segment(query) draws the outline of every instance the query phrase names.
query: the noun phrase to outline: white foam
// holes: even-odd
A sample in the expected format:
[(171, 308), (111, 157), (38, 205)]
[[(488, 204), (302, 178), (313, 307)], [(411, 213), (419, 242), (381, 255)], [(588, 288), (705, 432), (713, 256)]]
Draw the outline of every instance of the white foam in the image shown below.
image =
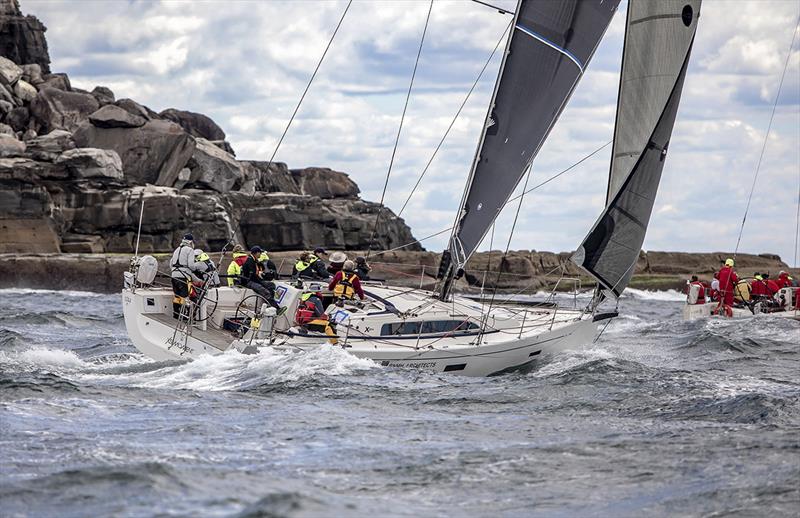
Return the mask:
[(34, 348), (8, 352), (0, 352), (0, 363), (17, 365), (27, 369), (38, 368), (36, 369), (46, 368), (58, 371), (73, 371), (86, 367), (88, 364), (79, 358), (74, 352), (63, 349), (53, 349), (41, 347), (34, 347)]
[(686, 301), (686, 295), (676, 290), (672, 289), (664, 291), (643, 290), (632, 288), (627, 288), (621, 298), (633, 298), (643, 300), (673, 301), (680, 302)]
[(113, 294), (101, 293), (87, 291), (69, 290), (55, 290), (39, 289), (17, 288), (5, 288), (0, 290), (0, 295), (26, 295), (33, 294), (35, 295), (50, 294), (73, 297), (104, 297), (113, 296)]
[(268, 384), (290, 382), (322, 375), (344, 375), (377, 367), (372, 361), (357, 358), (336, 347), (322, 347), (307, 353), (277, 351), (273, 349), (265, 349), (254, 355), (245, 355), (234, 350), (218, 355), (205, 355), (185, 364), (169, 365), (148, 372), (115, 374), (87, 373), (86, 378), (102, 382), (122, 382), (132, 386), (163, 389), (176, 389), (208, 391), (242, 390)]

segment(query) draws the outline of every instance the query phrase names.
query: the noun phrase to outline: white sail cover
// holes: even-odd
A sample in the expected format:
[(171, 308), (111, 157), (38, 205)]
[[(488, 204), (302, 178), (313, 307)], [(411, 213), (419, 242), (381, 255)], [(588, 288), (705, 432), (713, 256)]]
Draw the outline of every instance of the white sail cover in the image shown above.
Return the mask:
[(629, 0), (613, 148), (605, 210), (571, 259), (598, 280), (606, 295), (618, 297), (627, 286), (634, 272), (651, 214), (676, 116), (691, 49), (696, 31), (701, 0)]
[(485, 129), (480, 142), (450, 247), (457, 268), (461, 268), (479, 245), (541, 147), (583, 74), (617, 7), (619, 0), (522, 0), (518, 4), (515, 14), (514, 24), (490, 108)]

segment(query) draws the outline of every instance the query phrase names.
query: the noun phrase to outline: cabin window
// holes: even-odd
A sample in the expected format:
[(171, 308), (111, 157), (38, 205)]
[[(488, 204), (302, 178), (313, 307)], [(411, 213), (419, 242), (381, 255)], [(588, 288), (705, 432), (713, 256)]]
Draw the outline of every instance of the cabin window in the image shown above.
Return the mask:
[(444, 333), (456, 331), (464, 331), (478, 329), (478, 325), (472, 322), (466, 322), (462, 320), (439, 320), (435, 321), (425, 321), (421, 322), (417, 321), (401, 322), (383, 324), (381, 331), (381, 335), (408, 335), (415, 334)]

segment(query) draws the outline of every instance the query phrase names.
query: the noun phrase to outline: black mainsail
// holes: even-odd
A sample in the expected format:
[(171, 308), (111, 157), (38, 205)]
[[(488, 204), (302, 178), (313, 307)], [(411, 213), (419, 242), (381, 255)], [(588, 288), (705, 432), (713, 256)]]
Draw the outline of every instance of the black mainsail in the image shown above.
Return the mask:
[(651, 214), (676, 116), (690, 54), (696, 31), (701, 0), (629, 0), (614, 140), (605, 210), (571, 259), (596, 279), (604, 295), (618, 298), (627, 286), (634, 272)]
[[(616, 11), (619, 0), (519, 0), (514, 16), (514, 29), (511, 33), (469, 179), (445, 257), (452, 257), (454, 264), (446, 276), (463, 267), (479, 245), (535, 157), (575, 88)], [(441, 294), (446, 295), (448, 287), (446, 282)]]

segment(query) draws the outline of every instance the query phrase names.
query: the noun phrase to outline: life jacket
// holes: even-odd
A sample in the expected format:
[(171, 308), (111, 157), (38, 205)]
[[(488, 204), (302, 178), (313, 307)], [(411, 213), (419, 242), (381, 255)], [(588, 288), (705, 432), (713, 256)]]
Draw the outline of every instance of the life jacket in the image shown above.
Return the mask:
[[(183, 241), (173, 253), (173, 258), (174, 260), (171, 265), (171, 273), (173, 278), (182, 278), (191, 279), (191, 270), (188, 264), (184, 264), (181, 262), (182, 248), (190, 248), (190, 256), (192, 256), (193, 258), (194, 248), (185, 241)], [(174, 274), (181, 275), (178, 277)]]
[(247, 259), (248, 254), (246, 253), (237, 252), (233, 254), (233, 259), (229, 265), (227, 270), (228, 280), (228, 286), (232, 286), (237, 282), (239, 277), (241, 273), (241, 268), (244, 263)]
[(738, 282), (736, 286), (735, 293), (735, 300), (745, 302), (749, 302), (751, 297), (751, 289), (750, 285), (747, 281), (743, 279)]
[(355, 292), (353, 285), (353, 282), (359, 277), (355, 274), (352, 274), (347, 278), (344, 277), (344, 272), (342, 272), (343, 278), (337, 282), (334, 288), (333, 292), (336, 297), (350, 299), (354, 298)]
[(298, 274), (307, 269), (315, 262), (318, 260), (318, 257), (313, 254), (308, 254), (308, 261), (302, 261), (300, 258), (295, 264), (295, 269)]
[(295, 320), (298, 325), (305, 325), (316, 319), (316, 308), (312, 301), (305, 301), (299, 305), (295, 315)]

